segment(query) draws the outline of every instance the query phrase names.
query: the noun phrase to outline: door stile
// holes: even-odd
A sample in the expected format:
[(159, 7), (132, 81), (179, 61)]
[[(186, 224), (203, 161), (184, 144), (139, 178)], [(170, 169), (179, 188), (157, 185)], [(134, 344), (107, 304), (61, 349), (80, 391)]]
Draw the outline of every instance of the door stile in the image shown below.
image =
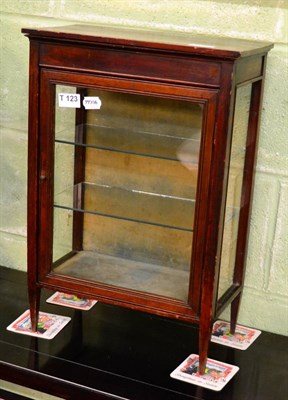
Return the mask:
[(204, 250), (207, 222), (207, 209), (206, 205), (208, 201), (209, 189), (209, 179), (211, 172), (211, 164), (213, 153), (214, 129), (218, 95), (218, 91), (209, 92), (208, 98), (204, 106), (203, 124), (201, 145), (197, 186), (196, 205), (194, 229), (194, 234), (190, 270), (191, 271), (188, 302), (196, 313), (198, 316), (200, 313), (200, 300)]
[(39, 168), (40, 172), (39, 179), (39, 202), (40, 206), (39, 219), (40, 223), (39, 238), (39, 258), (40, 274), (39, 279), (43, 280), (45, 276), (51, 272), (53, 253), (52, 249), (53, 243), (53, 203), (54, 181), (54, 132), (55, 110), (55, 85), (46, 77), (45, 70), (41, 75), (41, 82), (40, 89), (41, 93), (40, 100), (40, 147), (41, 151)]

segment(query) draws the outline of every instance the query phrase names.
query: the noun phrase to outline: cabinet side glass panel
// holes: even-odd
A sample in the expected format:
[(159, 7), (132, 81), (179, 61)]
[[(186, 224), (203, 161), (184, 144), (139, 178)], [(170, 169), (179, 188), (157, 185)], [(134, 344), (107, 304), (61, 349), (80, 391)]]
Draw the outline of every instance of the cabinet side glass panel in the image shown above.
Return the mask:
[(222, 246), (220, 274), (219, 280), (218, 299), (230, 288), (233, 283), (233, 279), (235, 262), (240, 209), (245, 204), (241, 204), (242, 184), (243, 178), (246, 149), (247, 132), (249, 115), (251, 92), (251, 84), (237, 88), (232, 142), (228, 181), (228, 188), (225, 215), (225, 222)]
[(189, 101), (101, 90), (82, 89), (70, 87), (56, 86), (55, 113), (54, 225), (53, 269), (56, 273), (100, 283), (187, 301), (193, 233), (195, 203), (202, 124), (202, 106)]

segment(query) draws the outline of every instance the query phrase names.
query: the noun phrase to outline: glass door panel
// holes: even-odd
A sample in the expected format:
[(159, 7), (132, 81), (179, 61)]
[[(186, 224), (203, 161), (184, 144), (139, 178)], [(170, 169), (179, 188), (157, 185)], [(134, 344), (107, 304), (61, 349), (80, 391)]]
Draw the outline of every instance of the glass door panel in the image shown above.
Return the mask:
[(53, 237), (53, 270), (59, 274), (187, 301), (193, 232), (195, 203), (202, 123), (202, 106), (189, 101), (101, 90), (95, 90), (56, 85), (55, 114), (54, 220)]

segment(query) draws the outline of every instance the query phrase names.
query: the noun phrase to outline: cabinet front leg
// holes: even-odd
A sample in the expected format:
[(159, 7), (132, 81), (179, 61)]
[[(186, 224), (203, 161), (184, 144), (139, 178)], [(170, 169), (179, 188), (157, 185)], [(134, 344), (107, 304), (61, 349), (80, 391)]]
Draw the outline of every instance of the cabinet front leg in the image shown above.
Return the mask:
[(29, 288), (29, 305), (30, 311), (31, 327), (33, 332), (36, 332), (37, 330), (38, 318), (39, 314), (40, 302), (41, 289), (39, 287), (35, 287), (33, 288)]
[(211, 337), (212, 327), (212, 320), (208, 321), (200, 321), (199, 340), (199, 372), (202, 376), (205, 372), (208, 354), (209, 345)]

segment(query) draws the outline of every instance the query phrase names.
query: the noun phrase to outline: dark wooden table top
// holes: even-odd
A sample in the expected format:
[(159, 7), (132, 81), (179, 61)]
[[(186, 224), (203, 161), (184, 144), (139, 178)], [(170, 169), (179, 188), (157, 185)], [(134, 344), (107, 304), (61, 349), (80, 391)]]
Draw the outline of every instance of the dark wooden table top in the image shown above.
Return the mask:
[(287, 362), (288, 337), (263, 332), (248, 350), (244, 351), (229, 348), (212, 343), (209, 354), (211, 358), (239, 366), (240, 370), (221, 392), (215, 392), (172, 379), (169, 375), (190, 353), (197, 353), (198, 328), (192, 325), (113, 306), (98, 303), (89, 311), (79, 311), (45, 303), (51, 292), (43, 290), (41, 310), (71, 317), (71, 322), (52, 340), (39, 339), (7, 331), (6, 327), (25, 311), (28, 307), (25, 273), (0, 267), (0, 378), (6, 380), (67, 399), (84, 399), (183, 400), (193, 399), (202, 400), (285, 400), (288, 393), (287, 380), (288, 367)]

